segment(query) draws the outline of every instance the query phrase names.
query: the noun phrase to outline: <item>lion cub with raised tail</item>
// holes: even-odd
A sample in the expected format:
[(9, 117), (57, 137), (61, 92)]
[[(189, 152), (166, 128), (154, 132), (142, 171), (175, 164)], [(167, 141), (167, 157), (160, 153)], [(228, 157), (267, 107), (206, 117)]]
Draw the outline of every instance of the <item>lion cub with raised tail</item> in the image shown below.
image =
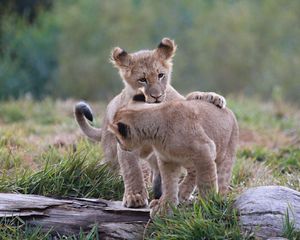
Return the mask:
[[(123, 150), (131, 151), (139, 148), (146, 144), (152, 144), (158, 157), (158, 162), (162, 180), (162, 197), (158, 200), (153, 200), (150, 205), (152, 218), (156, 212), (166, 211), (165, 206), (169, 203), (176, 205), (179, 203), (180, 198), (187, 198), (190, 196), (179, 196), (186, 194), (190, 195), (196, 183), (200, 196), (205, 197), (208, 192), (212, 190), (225, 194), (228, 189), (237, 148), (238, 138), (238, 125), (235, 117), (232, 111), (227, 108), (221, 109), (213, 105), (206, 102), (200, 102), (196, 100), (180, 100), (158, 105), (142, 105), (119, 110), (116, 114), (113, 122), (110, 126), (111, 131), (115, 134), (120, 145)], [(187, 169), (189, 173), (179, 187), (180, 170), (182, 166)]]

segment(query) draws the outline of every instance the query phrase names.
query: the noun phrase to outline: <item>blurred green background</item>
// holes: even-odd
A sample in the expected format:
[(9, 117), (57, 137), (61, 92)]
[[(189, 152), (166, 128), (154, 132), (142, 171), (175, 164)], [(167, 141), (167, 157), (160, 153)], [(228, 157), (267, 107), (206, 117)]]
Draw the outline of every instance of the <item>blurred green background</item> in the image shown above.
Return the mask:
[(206, 0), (198, 1), (164, 0), (112, 0), (62, 0), (58, 1), (44, 0), (30, 0), (16, 1), (1, 0), (0, 5), (0, 100), (18, 98), (29, 95), (38, 100), (48, 96), (59, 98), (109, 99), (123, 87), (117, 72), (108, 61), (111, 49), (115, 46), (119, 46), (130, 52), (138, 50), (155, 48), (163, 37), (167, 36), (176, 40), (178, 48), (174, 61), (173, 86), (183, 93), (193, 90), (214, 91), (224, 94), (253, 95), (265, 98), (278, 97), (300, 103), (300, 0), (254, 0), (248, 1), (226, 0)]

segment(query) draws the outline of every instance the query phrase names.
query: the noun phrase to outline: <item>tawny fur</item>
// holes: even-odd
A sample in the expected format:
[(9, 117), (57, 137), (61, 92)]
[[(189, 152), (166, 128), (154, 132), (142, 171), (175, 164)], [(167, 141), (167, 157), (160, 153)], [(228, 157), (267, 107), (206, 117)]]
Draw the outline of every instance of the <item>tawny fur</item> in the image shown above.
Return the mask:
[[(112, 99), (108, 105), (104, 117), (101, 129), (92, 128), (85, 118), (82, 105), (77, 104), (75, 108), (75, 117), (80, 127), (85, 134), (92, 139), (97, 141), (101, 141), (103, 152), (104, 150), (105, 161), (113, 167), (118, 169), (119, 167), (125, 184), (125, 191), (123, 199), (123, 205), (129, 207), (140, 207), (147, 204), (147, 193), (143, 178), (141, 169), (138, 161), (141, 158), (148, 160), (154, 173), (153, 176), (159, 176), (157, 162), (151, 146), (146, 146), (138, 151), (130, 153), (126, 152), (119, 148), (116, 140), (113, 134), (108, 131), (108, 125), (112, 122), (116, 111), (125, 106), (132, 100), (133, 96), (142, 92), (145, 96), (146, 103), (152, 103), (169, 102), (175, 100), (186, 99), (181, 95), (170, 85), (172, 69), (172, 59), (176, 50), (175, 42), (165, 37), (156, 49), (152, 50), (144, 50), (129, 54), (119, 47), (115, 48), (112, 52), (111, 61), (118, 70), (125, 86), (121, 93)], [(212, 103), (222, 108), (226, 105), (225, 99), (221, 96), (214, 93), (195, 92), (189, 99), (201, 99)], [(147, 83), (144, 83), (142, 79), (146, 79)], [(150, 116), (148, 122), (152, 122)], [(162, 78), (159, 74), (163, 74)]]
[[(152, 145), (158, 157), (158, 163), (162, 181), (162, 198), (158, 201), (156, 200), (149, 205), (154, 208), (154, 212), (159, 211), (168, 202), (178, 205), (179, 198), (187, 199), (194, 188), (196, 183), (200, 195), (204, 198), (209, 191), (214, 190), (225, 195), (228, 189), (237, 148), (238, 140), (238, 125), (234, 114), (227, 108), (221, 109), (206, 102), (201, 102), (194, 100), (187, 101), (182, 100), (153, 106), (137, 107), (124, 109), (117, 112), (113, 123), (110, 127), (120, 142), (122, 149), (131, 151), (132, 150), (138, 149), (144, 145)], [(185, 167), (189, 173), (182, 183), (180, 193), (178, 184), (181, 166)]]

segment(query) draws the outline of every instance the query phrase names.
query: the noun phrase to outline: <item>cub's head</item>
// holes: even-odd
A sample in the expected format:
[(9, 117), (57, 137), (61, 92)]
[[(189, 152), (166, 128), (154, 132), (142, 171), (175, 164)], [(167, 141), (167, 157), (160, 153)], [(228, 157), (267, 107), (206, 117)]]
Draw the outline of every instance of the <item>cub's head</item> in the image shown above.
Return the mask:
[(164, 101), (167, 87), (170, 81), (170, 77), (172, 70), (172, 59), (176, 50), (176, 46), (174, 41), (168, 38), (163, 38), (157, 48), (153, 50), (143, 50), (132, 53), (128, 53), (124, 50), (118, 47), (115, 48), (112, 52), (111, 61), (119, 70), (119, 72), (126, 86), (130, 89), (132, 96), (142, 91), (145, 96), (145, 101), (149, 103), (159, 103)]

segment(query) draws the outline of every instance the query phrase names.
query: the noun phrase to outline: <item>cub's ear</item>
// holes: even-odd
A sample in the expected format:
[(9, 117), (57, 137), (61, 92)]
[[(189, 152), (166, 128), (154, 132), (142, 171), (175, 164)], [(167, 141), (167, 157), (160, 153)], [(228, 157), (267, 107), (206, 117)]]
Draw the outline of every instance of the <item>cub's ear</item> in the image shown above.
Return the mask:
[(117, 123), (118, 129), (118, 133), (119, 131), (120, 135), (126, 139), (129, 138), (130, 134), (130, 127), (127, 125), (121, 122), (119, 122)]
[(114, 66), (119, 67), (128, 67), (130, 64), (130, 60), (131, 58), (129, 54), (124, 50), (118, 47), (117, 47), (113, 49), (111, 55), (111, 59), (110, 59)]
[(109, 131), (115, 135), (119, 138), (127, 139), (130, 135), (130, 127), (127, 125), (121, 122), (116, 123), (118, 124), (109, 124), (108, 127), (108, 131)]
[(164, 60), (168, 60), (172, 58), (175, 54), (177, 46), (176, 45), (174, 41), (168, 38), (163, 38), (158, 46), (158, 48), (156, 50), (158, 55)]

